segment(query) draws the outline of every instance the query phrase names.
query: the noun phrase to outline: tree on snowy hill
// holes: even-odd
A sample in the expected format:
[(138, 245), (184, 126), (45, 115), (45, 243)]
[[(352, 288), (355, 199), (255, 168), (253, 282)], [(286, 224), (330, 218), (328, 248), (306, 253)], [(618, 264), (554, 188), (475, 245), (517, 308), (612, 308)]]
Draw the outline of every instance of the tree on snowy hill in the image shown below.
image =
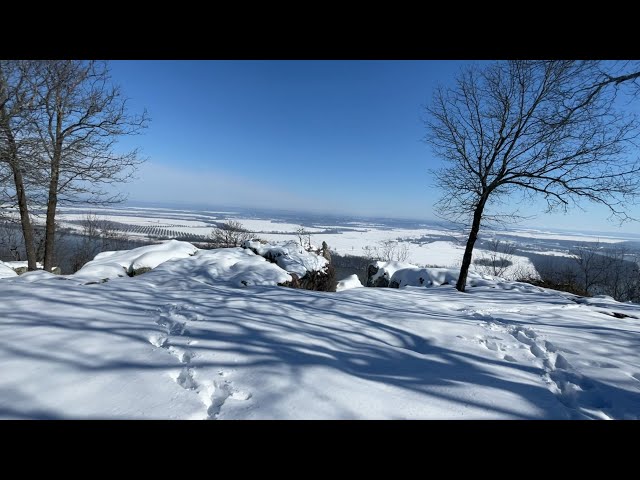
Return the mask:
[(116, 150), (115, 145), (121, 137), (140, 133), (147, 126), (149, 119), (145, 111), (138, 115), (129, 112), (127, 102), (119, 87), (112, 82), (108, 63), (103, 61), (58, 60), (34, 61), (2, 61), (0, 67), (0, 161), (9, 167), (12, 174), (12, 199), (19, 207), (26, 250), (30, 270), (36, 269), (33, 227), (30, 222), (29, 210), (33, 205), (46, 206), (46, 217), (44, 247), (44, 269), (50, 271), (54, 263), (56, 247), (56, 213), (58, 205), (77, 202), (101, 205), (122, 201), (123, 197), (111, 191), (110, 186), (130, 179), (137, 166), (142, 162), (136, 149), (124, 152)]
[(244, 241), (254, 239), (253, 234), (243, 227), (242, 222), (231, 220), (225, 222), (219, 227), (213, 230), (209, 237), (208, 244), (208, 248), (225, 248), (241, 246)]
[(34, 233), (29, 208), (29, 197), (27, 190), (30, 176), (34, 172), (32, 156), (34, 152), (33, 131), (32, 126), (38, 106), (37, 95), (37, 83), (35, 79), (39, 78), (42, 66), (36, 61), (16, 61), (0, 60), (0, 174), (1, 188), (4, 194), (0, 201), (18, 206), (25, 251), (28, 264), (28, 270), (32, 271), (37, 269), (36, 248), (34, 242)]
[(516, 200), (529, 201), (534, 195), (546, 200), (547, 211), (564, 210), (584, 200), (607, 206), (613, 216), (623, 221), (627, 219), (626, 205), (640, 193), (640, 163), (635, 156), (627, 156), (627, 149), (639, 134), (635, 117), (617, 110), (615, 102), (619, 87), (640, 79), (640, 72), (604, 73), (605, 63), (597, 61), (509, 61), (493, 63), (483, 67), (473, 65), (461, 71), (453, 88), (437, 88), (427, 109), (427, 141), (437, 156), (446, 162), (446, 166), (433, 172), (443, 195), (436, 205), (442, 217), (462, 221), (470, 228), (456, 289), (464, 292), (474, 247), (482, 221), (519, 218), (514, 211), (501, 212), (490, 208)]

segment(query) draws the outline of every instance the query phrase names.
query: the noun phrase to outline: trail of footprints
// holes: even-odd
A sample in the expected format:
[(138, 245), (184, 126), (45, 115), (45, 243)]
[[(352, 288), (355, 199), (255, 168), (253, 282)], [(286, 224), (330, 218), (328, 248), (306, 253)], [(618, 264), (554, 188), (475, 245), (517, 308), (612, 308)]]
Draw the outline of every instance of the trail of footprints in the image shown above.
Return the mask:
[[(236, 400), (248, 400), (253, 394), (235, 388), (230, 380), (223, 379), (229, 374), (223, 370), (218, 371), (219, 379), (196, 381), (197, 374), (196, 369), (191, 366), (191, 361), (196, 356), (194, 352), (186, 348), (171, 345), (171, 336), (183, 337), (187, 335), (186, 323), (188, 320), (195, 321), (202, 321), (202, 316), (185, 307), (175, 304), (169, 304), (156, 310), (160, 313), (155, 323), (165, 329), (165, 334), (154, 334), (149, 337), (149, 342), (155, 347), (165, 349), (179, 361), (183, 366), (178, 374), (172, 376), (177, 384), (187, 390), (193, 390), (198, 394), (207, 411), (207, 419), (217, 419), (225, 402), (230, 398)], [(197, 341), (188, 341), (187, 345), (193, 345)]]
[[(611, 403), (601, 395), (593, 381), (576, 371), (557, 347), (551, 342), (541, 339), (535, 331), (528, 327), (509, 325), (489, 315), (483, 313), (475, 316), (483, 318), (480, 325), (490, 331), (508, 334), (518, 341), (521, 349), (527, 349), (540, 361), (543, 372), (542, 376), (552, 392), (557, 396), (558, 400), (571, 410), (574, 418), (586, 418), (595, 411), (605, 415), (601, 410), (613, 407)], [(504, 353), (514, 347), (503, 342), (504, 338), (496, 335), (477, 336), (476, 341), (488, 349), (497, 352), (502, 359), (514, 363), (518, 361), (513, 355)], [(605, 368), (617, 368), (612, 364), (596, 365)]]

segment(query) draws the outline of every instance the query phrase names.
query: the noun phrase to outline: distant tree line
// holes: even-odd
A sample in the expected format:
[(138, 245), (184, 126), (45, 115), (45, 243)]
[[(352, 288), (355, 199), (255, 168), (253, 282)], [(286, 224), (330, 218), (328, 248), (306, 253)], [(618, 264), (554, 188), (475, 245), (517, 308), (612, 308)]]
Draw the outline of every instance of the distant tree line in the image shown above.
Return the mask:
[(607, 295), (619, 301), (628, 301), (640, 303), (640, 252), (630, 250), (626, 245), (606, 244), (596, 242), (579, 244), (569, 251), (572, 256), (570, 261), (558, 262), (551, 258), (546, 265), (541, 265), (537, 267), (539, 278), (524, 277), (520, 279), (538, 285), (557, 289), (584, 296)]
[[(81, 229), (65, 228), (56, 227), (57, 237), (55, 254), (56, 262), (54, 266), (60, 268), (62, 274), (70, 274), (75, 272), (102, 251), (124, 250), (150, 244), (151, 239), (130, 239), (113, 227), (112, 222), (101, 219), (93, 214), (88, 214), (84, 219), (77, 222)], [(0, 222), (0, 258), (9, 261), (26, 261), (23, 236), (19, 224), (14, 221)], [(43, 224), (33, 223), (35, 249), (37, 262), (42, 263), (44, 256), (44, 241), (46, 232)]]

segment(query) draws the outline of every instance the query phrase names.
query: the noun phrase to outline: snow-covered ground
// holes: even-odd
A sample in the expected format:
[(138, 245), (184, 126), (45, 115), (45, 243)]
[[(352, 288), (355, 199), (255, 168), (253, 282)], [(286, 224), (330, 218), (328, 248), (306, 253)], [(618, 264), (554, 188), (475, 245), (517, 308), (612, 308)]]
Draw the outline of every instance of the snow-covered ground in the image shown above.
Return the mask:
[[(82, 228), (77, 222), (85, 218), (89, 210), (101, 219), (113, 221), (120, 233), (133, 239), (154, 241), (158, 238), (176, 238), (193, 240), (193, 235), (203, 241), (210, 235), (217, 222), (232, 220), (239, 222), (258, 237), (270, 242), (283, 242), (298, 239), (296, 231), (303, 226), (286, 216), (268, 218), (264, 215), (224, 211), (193, 211), (180, 209), (129, 207), (88, 208), (72, 207), (61, 207), (58, 218), (61, 225), (78, 231)], [(319, 245), (324, 241), (328, 244), (331, 251), (343, 255), (367, 256), (387, 241), (398, 242), (398, 249), (406, 249), (407, 260), (417, 265), (456, 268), (461, 264), (466, 239), (464, 232), (433, 223), (405, 222), (398, 225), (384, 221), (336, 219), (336, 224), (332, 225), (325, 217), (319, 217), (316, 222), (309, 216), (304, 227), (310, 234), (312, 243)], [(557, 232), (516, 227), (506, 230), (482, 229), (481, 240), (495, 238), (512, 242), (518, 250), (510, 259), (511, 263), (504, 275), (511, 278), (536, 277), (537, 273), (531, 256), (547, 255), (552, 263), (554, 257), (570, 257), (569, 250), (576, 243), (600, 241), (604, 245), (630, 241), (640, 245), (640, 235), (621, 234), (618, 238), (612, 234), (588, 234), (577, 232)], [(474, 252), (474, 259), (489, 258), (492, 253), (483, 249), (485, 245), (479, 241)]]
[[(449, 285), (395, 289), (355, 288), (356, 282), (345, 282), (345, 290), (335, 293), (304, 291), (275, 286), (287, 276), (283, 269), (244, 249), (200, 251), (170, 260), (172, 252), (185, 249), (182, 241), (164, 249), (167, 258), (153, 270), (140, 276), (111, 278), (107, 282), (86, 284), (86, 278), (36, 272), (0, 279), (0, 418), (338, 419), (513, 419), (640, 418), (640, 306), (601, 298), (586, 299), (529, 285), (486, 278), (462, 294)], [(138, 250), (135, 255), (113, 254), (113, 267), (121, 269), (148, 252)], [(452, 280), (455, 272), (432, 270), (432, 279)]]

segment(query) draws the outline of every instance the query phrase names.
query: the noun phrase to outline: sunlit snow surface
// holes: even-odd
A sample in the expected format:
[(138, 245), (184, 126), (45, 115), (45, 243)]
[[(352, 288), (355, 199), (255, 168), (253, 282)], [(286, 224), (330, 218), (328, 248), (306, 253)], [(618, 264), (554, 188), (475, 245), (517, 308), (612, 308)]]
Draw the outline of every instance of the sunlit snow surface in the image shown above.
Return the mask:
[[(640, 411), (640, 306), (601, 298), (586, 299), (525, 284), (478, 276), (465, 294), (456, 291), (452, 285), (393, 288), (352, 288), (336, 293), (304, 291), (275, 286), (288, 275), (280, 267), (244, 249), (208, 251), (166, 260), (145, 275), (114, 277), (103, 283), (88, 282), (83, 278), (38, 272), (0, 279), (0, 418), (350, 419), (638, 419)], [(455, 280), (455, 271), (432, 270), (430, 279)], [(113, 253), (112, 268), (126, 269), (116, 257)]]

